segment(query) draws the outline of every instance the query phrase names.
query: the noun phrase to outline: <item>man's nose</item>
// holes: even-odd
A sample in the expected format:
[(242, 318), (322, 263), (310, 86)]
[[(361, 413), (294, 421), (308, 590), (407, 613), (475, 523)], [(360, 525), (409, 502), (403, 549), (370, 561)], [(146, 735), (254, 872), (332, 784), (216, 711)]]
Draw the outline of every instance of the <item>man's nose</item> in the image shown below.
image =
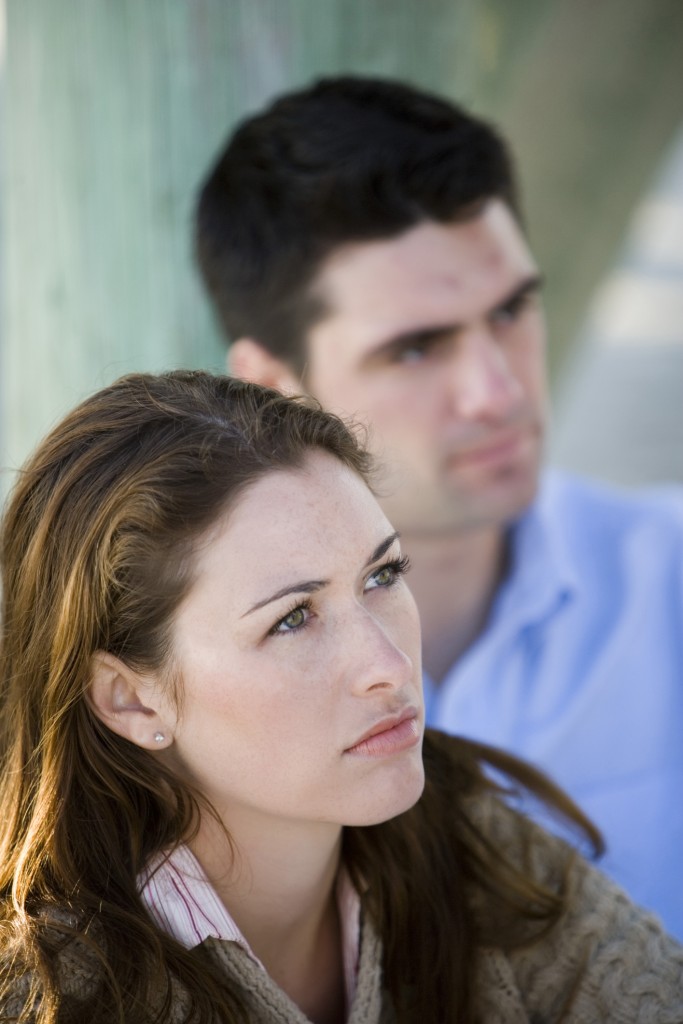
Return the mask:
[(452, 404), (458, 417), (469, 420), (497, 419), (510, 413), (523, 397), (523, 389), (509, 362), (501, 343), (486, 326), (476, 326), (462, 332), (449, 369)]

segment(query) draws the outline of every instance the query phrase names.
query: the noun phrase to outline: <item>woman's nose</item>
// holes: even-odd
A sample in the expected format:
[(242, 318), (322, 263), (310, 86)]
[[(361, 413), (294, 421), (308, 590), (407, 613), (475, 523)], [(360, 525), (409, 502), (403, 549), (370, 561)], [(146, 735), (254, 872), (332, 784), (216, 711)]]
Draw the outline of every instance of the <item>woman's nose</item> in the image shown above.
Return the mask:
[[(399, 690), (413, 681), (417, 669), (413, 660), (397, 637), (395, 629), (371, 613), (368, 609), (360, 607), (358, 611), (359, 620), (358, 627), (350, 642), (353, 655), (349, 666), (350, 684), (354, 692), (360, 694), (382, 689), (391, 690)], [(419, 638), (416, 642), (419, 648)]]

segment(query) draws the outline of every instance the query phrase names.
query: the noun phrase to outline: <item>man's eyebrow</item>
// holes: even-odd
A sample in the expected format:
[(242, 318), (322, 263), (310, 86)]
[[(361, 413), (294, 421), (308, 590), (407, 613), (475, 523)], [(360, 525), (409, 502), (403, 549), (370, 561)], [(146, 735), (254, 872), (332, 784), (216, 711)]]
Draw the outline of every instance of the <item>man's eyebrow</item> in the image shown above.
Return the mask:
[[(314, 593), (329, 585), (330, 581), (326, 579), (312, 580), (299, 581), (280, 589), (273, 594), (258, 602), (244, 613), (241, 618), (245, 617), (273, 602), (277, 601), (286, 596), (293, 594)], [(375, 549), (365, 564), (365, 569), (383, 556), (399, 536), (398, 532), (396, 531), (383, 540)]]
[[(414, 346), (439, 341), (455, 334), (463, 327), (461, 323), (444, 323), (418, 327), (392, 336), (380, 342), (372, 350), (368, 351), (363, 361), (366, 366), (385, 361)], [(544, 283), (543, 275), (536, 273), (525, 278), (491, 308), (489, 315), (508, 306), (541, 289)]]
[(495, 312), (513, 304), (529, 295), (542, 289), (544, 282), (543, 275), (536, 273), (527, 277), (523, 280), (506, 296), (496, 303), (490, 312)]

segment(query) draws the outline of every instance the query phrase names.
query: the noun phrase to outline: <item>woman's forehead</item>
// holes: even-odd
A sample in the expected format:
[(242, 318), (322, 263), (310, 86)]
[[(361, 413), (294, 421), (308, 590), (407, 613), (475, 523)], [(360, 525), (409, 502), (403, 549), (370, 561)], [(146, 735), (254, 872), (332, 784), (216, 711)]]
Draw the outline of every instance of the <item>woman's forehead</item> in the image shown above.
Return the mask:
[(312, 451), (300, 467), (270, 471), (245, 488), (237, 500), (209, 533), (197, 552), (196, 580), (202, 577), (220, 583), (221, 575), (229, 574), (233, 588), (252, 589), (254, 573), (272, 580), (298, 572), (320, 572), (323, 565), (347, 564), (355, 567), (359, 559), (363, 561), (392, 528), (366, 483), (354, 470), (327, 453)]

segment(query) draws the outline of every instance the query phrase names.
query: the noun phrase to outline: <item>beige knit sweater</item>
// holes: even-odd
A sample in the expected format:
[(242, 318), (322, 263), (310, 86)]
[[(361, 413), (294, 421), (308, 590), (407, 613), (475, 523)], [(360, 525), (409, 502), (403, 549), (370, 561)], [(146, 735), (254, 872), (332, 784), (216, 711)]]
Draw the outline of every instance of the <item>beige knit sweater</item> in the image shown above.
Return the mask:
[[(663, 932), (655, 918), (630, 902), (620, 889), (580, 858), (572, 870), (570, 907), (558, 924), (537, 944), (509, 953), (492, 947), (482, 951), (477, 977), (478, 1019), (483, 1024), (573, 1024), (683, 1024), (683, 947)], [(209, 940), (205, 949), (249, 991), (255, 1021), (271, 1024), (311, 1024), (278, 987), (235, 944)], [(393, 1017), (381, 987), (381, 945), (368, 922), (363, 923), (358, 986), (347, 1024), (391, 1024)], [(508, 856), (516, 860), (520, 836), (529, 826), (495, 798), (479, 799), (472, 817)], [(536, 876), (551, 887), (566, 863), (566, 849), (561, 842), (538, 829), (530, 867)]]
[[(507, 953), (500, 949), (486, 948), (481, 953), (476, 982), (479, 1021), (483, 1024), (581, 1024), (683, 1024), (683, 948), (663, 932), (655, 918), (633, 905), (617, 887), (581, 859), (573, 869), (569, 910), (543, 939), (525, 949)], [(255, 962), (235, 943), (211, 939), (201, 946), (202, 953), (214, 959), (248, 995), (255, 1024), (307, 1024), (311, 1023)], [(393, 1015), (381, 981), (381, 944), (367, 920), (362, 925), (358, 985), (347, 1024), (392, 1024)], [(517, 860), (521, 834), (529, 827), (495, 798), (478, 799), (473, 815), (489, 837), (509, 856)], [(530, 867), (539, 878), (551, 886), (566, 862), (566, 850), (560, 841), (538, 830)], [(91, 986), (94, 979), (80, 976), (73, 962), (61, 966), (62, 987), (74, 996)], [(10, 1020), (20, 1010), (22, 983), (18, 982), (15, 1000), (0, 1009), (0, 1021)], [(169, 1024), (183, 1018), (181, 996)]]

